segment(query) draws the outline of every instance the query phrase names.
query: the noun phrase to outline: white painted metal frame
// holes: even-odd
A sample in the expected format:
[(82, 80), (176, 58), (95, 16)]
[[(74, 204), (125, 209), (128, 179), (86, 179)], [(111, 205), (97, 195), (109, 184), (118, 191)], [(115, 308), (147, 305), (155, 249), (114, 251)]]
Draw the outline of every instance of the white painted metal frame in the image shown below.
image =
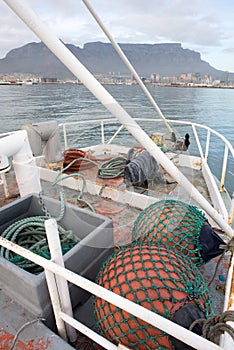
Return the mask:
[[(232, 252), (232, 255), (230, 265), (227, 276), (226, 289), (224, 305), (224, 311), (234, 311), (234, 252)], [(221, 338), (220, 345), (224, 347), (225, 349), (230, 350), (234, 348), (234, 341), (228, 333), (226, 332)], [(227, 322), (234, 330), (234, 321), (229, 321), (231, 322)]]
[[(61, 266), (64, 267), (64, 262), (62, 254), (61, 246), (57, 223), (55, 219), (52, 218), (45, 221), (45, 228), (52, 261)], [(56, 289), (58, 292), (59, 301), (60, 301), (62, 309), (71, 317), (73, 317), (72, 305), (70, 298), (68, 285), (67, 280), (63, 278), (58, 275), (55, 275)], [(67, 334), (68, 338), (71, 343), (76, 340), (76, 334), (73, 328), (69, 326), (65, 326), (65, 330), (62, 326), (62, 332)], [(50, 278), (47, 273), (47, 278)], [(55, 292), (53, 287), (53, 293)], [(56, 311), (55, 314), (56, 317)], [(57, 292), (56, 295), (57, 297)]]

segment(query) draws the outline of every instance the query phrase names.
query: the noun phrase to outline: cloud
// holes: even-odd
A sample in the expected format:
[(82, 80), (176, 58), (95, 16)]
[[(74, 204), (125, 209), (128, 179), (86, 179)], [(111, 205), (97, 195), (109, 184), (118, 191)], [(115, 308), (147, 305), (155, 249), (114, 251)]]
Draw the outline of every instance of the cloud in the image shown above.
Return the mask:
[[(92, 0), (92, 6), (98, 15), (117, 42), (144, 43), (175, 42), (181, 42), (183, 46), (192, 49), (201, 48), (204, 53), (209, 48), (217, 48), (234, 47), (233, 34), (234, 26), (232, 16), (234, 4), (228, 0), (195, 0), (191, 1), (185, 0), (120, 0), (116, 1), (104, 0)], [(30, 6), (58, 37), (65, 42), (80, 46), (87, 42), (94, 41), (107, 41), (105, 36), (89, 13), (82, 1), (72, 0), (63, 1), (45, 0), (38, 1), (34, 0), (23, 0)], [(39, 40), (14, 13), (10, 10), (3, 0), (0, 4), (0, 19), (1, 23), (0, 32), (1, 47), (0, 52), (0, 58), (13, 48), (21, 46), (29, 42)]]
[[(225, 34), (219, 27), (219, 20), (213, 16), (204, 16), (204, 14), (199, 12), (197, 7), (201, 1), (190, 2), (183, 0), (178, 1), (168, 1), (162, 2), (157, 11), (155, 6), (150, 6), (150, 11), (145, 11), (142, 13), (139, 8), (132, 12), (129, 11), (118, 18), (114, 18), (110, 23), (114, 33), (117, 33), (119, 41), (129, 39), (132, 41), (144, 40), (150, 42), (162, 41), (183, 42), (197, 45), (220, 46)], [(134, 30), (137, 23), (137, 31)]]
[(234, 52), (234, 47), (229, 47), (231, 48), (227, 48), (222, 51), (226, 54), (233, 54)]

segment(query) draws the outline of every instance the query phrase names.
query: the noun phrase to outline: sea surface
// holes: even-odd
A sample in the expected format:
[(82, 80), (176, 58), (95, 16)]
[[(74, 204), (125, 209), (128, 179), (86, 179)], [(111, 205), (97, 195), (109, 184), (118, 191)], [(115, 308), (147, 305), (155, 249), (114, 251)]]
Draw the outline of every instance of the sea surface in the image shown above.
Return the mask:
[[(110, 113), (102, 105), (84, 86), (75, 84), (54, 84), (40, 85), (35, 85), (9, 86), (5, 85), (0, 87), (0, 98), (1, 114), (0, 133), (15, 130), (26, 124), (56, 119), (58, 123), (75, 121), (82, 119), (94, 119), (111, 117)], [(162, 112), (165, 118), (176, 120), (185, 120), (207, 125), (222, 134), (234, 145), (234, 89), (196, 88), (164, 87), (150, 87), (148, 88)], [(126, 110), (133, 118), (159, 118), (151, 104), (142, 91), (139, 86), (129, 85), (106, 85), (105, 87), (112, 95)], [(224, 152), (222, 144), (217, 140), (212, 150), (212, 167), (217, 176), (220, 176), (220, 164), (218, 160), (219, 154)], [(227, 181), (226, 186), (231, 194), (234, 190), (234, 161), (229, 157), (231, 160), (227, 172)], [(97, 129), (85, 130), (83, 126), (83, 141), (92, 139), (94, 144), (97, 133)], [(168, 132), (163, 123), (157, 125), (153, 124), (148, 126), (147, 132)], [(183, 137), (188, 130), (175, 128), (176, 136)], [(119, 135), (123, 142), (129, 139), (126, 131)], [(192, 150), (195, 144), (193, 135), (190, 134), (191, 148)], [(74, 139), (72, 146), (78, 146), (79, 140)], [(205, 143), (206, 134), (200, 136)]]

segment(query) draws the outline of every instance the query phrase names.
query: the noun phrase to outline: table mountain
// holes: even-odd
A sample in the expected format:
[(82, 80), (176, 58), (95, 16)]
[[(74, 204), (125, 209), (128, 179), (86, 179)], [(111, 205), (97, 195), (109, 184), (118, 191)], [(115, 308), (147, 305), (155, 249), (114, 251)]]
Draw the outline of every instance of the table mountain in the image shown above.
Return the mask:
[[(199, 53), (189, 49), (183, 49), (180, 43), (166, 43), (164, 44), (120, 44), (120, 46), (130, 61), (134, 66), (139, 75), (149, 77), (151, 73), (156, 73), (162, 76), (172, 76), (184, 73), (197, 73), (201, 75), (209, 74), (215, 79), (220, 79), (224, 72), (214, 68), (208, 63), (202, 60)], [(0, 74), (29, 73), (44, 77), (56, 77), (60, 79), (66, 79), (74, 77), (67, 69), (49, 50), (42, 42), (38, 43), (33, 42), (12, 50), (7, 54), (5, 58), (0, 59)], [(117, 74), (130, 74), (128, 70), (123, 63), (110, 43), (94, 42), (84, 44), (83, 48), (70, 44), (66, 44), (69, 50), (94, 74), (106, 74), (113, 71)]]

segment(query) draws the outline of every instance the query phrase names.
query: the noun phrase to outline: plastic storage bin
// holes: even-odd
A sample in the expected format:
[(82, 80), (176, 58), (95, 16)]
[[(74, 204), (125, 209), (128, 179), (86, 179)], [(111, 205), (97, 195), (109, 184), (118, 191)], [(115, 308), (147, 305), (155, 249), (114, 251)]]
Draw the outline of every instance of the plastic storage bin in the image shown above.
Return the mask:
[[(77, 207), (76, 206), (67, 204), (63, 218), (59, 223), (64, 229), (73, 231), (73, 234), (81, 239), (71, 250), (64, 255), (64, 259), (65, 267), (93, 281), (94, 281), (101, 265), (113, 251), (114, 247), (113, 238), (113, 228), (112, 221), (105, 217)], [(18, 267), (4, 258), (0, 257), (0, 280), (4, 283), (4, 288), (12, 298), (37, 317), (42, 317), (46, 319), (45, 323), (49, 326), (53, 328), (54, 324), (53, 314), (44, 272), (34, 275)], [(45, 215), (43, 211), (37, 195), (29, 195), (10, 204), (5, 206), (0, 209), (0, 234), (11, 224), (23, 218), (38, 215)], [(78, 287), (69, 284), (69, 289), (73, 308), (74, 307), (85, 302), (90, 294)], [(45, 206), (52, 217), (59, 217), (61, 202), (47, 197), (42, 197)]]

